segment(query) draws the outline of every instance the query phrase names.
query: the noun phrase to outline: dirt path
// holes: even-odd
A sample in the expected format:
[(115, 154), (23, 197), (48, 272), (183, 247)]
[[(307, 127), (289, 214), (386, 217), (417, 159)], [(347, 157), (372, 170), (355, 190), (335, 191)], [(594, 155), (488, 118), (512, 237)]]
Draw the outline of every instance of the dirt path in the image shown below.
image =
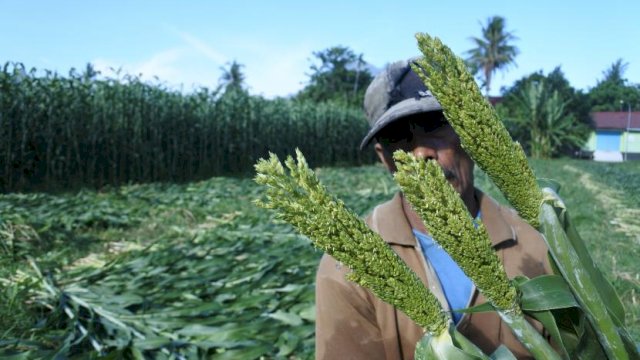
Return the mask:
[(611, 224), (615, 226), (616, 230), (623, 233), (630, 238), (634, 240), (635, 245), (640, 245), (640, 209), (630, 208), (623, 203), (624, 193), (621, 191), (613, 189), (606, 185), (599, 182), (593, 178), (591, 174), (582, 171), (570, 165), (564, 165), (563, 169), (579, 175), (579, 180), (590, 192), (594, 194), (599, 203), (613, 216), (614, 220), (610, 220)]
[[(594, 179), (592, 175), (569, 165), (564, 165), (563, 169), (578, 175), (579, 182), (592, 193), (593, 193), (600, 204), (613, 218), (610, 222), (614, 230), (622, 233), (629, 238), (633, 245), (637, 246), (640, 245), (640, 209), (634, 208), (630, 208), (623, 203), (624, 195), (622, 191), (616, 190)], [(628, 281), (632, 283), (636, 286), (640, 286), (640, 274), (636, 271), (624, 271), (616, 268), (616, 258), (613, 257), (612, 271), (614, 276)], [(637, 307), (639, 301), (634, 290), (631, 293), (631, 303)]]

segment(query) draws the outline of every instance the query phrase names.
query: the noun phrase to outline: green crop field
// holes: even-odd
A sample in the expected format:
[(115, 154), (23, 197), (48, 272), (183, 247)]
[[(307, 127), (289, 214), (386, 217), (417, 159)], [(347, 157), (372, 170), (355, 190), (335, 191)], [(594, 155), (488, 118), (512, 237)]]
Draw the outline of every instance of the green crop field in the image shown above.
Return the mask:
[(90, 64), (82, 74), (72, 69), (67, 76), (48, 71), (41, 77), (34, 68), (28, 70), (20, 63), (5, 63), (0, 69), (0, 192), (66, 190), (87, 186), (92, 188), (159, 181), (176, 182), (199, 180), (214, 176), (245, 175), (251, 172), (255, 161), (271, 152), (282, 154), (298, 146), (315, 164), (335, 164), (354, 165), (371, 164), (374, 157), (358, 150), (359, 141), (368, 130), (368, 125), (361, 110), (334, 103), (319, 104), (282, 98), (270, 100), (241, 91), (221, 91), (202, 88), (191, 93), (183, 93), (168, 88), (162, 84), (147, 83), (135, 76), (99, 79)]
[[(174, 358), (213, 357), (223, 359), (282, 358), (312, 358), (314, 351), (314, 273), (321, 253), (313, 249), (308, 240), (294, 233), (288, 225), (274, 221), (271, 214), (252, 205), (251, 201), (260, 196), (260, 189), (248, 178), (217, 178), (192, 183), (135, 185), (91, 191), (53, 195), (39, 193), (0, 195), (0, 357), (14, 355), (16, 359), (51, 358), (58, 354), (65, 358), (117, 357)], [(537, 176), (557, 179), (562, 185), (561, 193), (596, 262), (614, 284), (627, 309), (627, 323), (634, 339), (640, 341), (640, 264), (640, 163), (607, 164), (572, 160), (532, 161)], [(329, 189), (360, 215), (398, 190), (389, 175), (379, 166), (341, 168), (320, 168), (316, 172)], [(499, 198), (484, 174), (476, 172), (478, 186)]]

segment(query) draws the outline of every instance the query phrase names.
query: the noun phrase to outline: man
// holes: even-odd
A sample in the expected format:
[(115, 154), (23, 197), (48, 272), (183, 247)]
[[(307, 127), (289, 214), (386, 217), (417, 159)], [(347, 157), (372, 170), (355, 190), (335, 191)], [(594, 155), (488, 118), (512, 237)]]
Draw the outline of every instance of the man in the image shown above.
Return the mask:
[[(494, 248), (504, 265), (509, 278), (519, 275), (533, 277), (550, 272), (547, 260), (547, 248), (540, 234), (518, 217), (513, 210), (502, 207), (474, 187), (473, 171), (474, 163), (461, 147), (459, 138), (444, 117), (441, 106), (410, 67), (410, 61), (402, 61), (390, 65), (373, 80), (365, 95), (364, 106), (371, 128), (361, 144), (361, 149), (375, 140), (375, 150), (382, 163), (391, 173), (396, 170), (392, 157), (394, 150), (402, 149), (426, 160), (434, 160), (442, 167), (448, 180), (460, 195), (471, 215), (484, 223)], [(416, 342), (423, 336), (423, 330), (409, 319), (405, 314), (377, 298), (366, 289), (344, 279), (349, 270), (325, 253), (320, 264), (316, 280), (316, 358), (321, 359), (413, 359)], [(417, 214), (399, 192), (389, 201), (376, 207), (366, 220), (368, 225), (388, 243), (436, 296), (445, 310), (459, 309), (485, 302), (472, 283), (460, 269), (433, 240)], [(519, 358), (526, 358), (530, 356), (495, 313), (464, 314), (452, 312), (452, 318), (460, 332), (490, 355), (500, 344), (505, 344)]]

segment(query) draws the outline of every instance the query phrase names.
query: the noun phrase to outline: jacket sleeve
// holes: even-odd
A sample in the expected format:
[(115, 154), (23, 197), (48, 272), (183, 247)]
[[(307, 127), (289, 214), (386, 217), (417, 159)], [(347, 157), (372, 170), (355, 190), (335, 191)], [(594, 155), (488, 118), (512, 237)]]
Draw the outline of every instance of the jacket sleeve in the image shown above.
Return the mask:
[(358, 285), (345, 279), (345, 275), (350, 271), (347, 267), (339, 263), (330, 256), (325, 254), (321, 260), (316, 279), (316, 359), (384, 359), (385, 353), (380, 330), (377, 323), (370, 293)]

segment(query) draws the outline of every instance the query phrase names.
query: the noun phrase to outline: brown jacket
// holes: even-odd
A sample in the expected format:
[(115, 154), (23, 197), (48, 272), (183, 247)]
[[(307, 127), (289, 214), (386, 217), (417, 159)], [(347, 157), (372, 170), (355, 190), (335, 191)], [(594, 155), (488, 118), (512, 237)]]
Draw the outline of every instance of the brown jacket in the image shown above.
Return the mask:
[[(415, 346), (423, 334), (422, 329), (400, 311), (379, 299), (366, 289), (344, 278), (350, 270), (325, 253), (320, 263), (316, 281), (316, 359), (413, 359)], [(519, 274), (532, 277), (551, 272), (547, 260), (547, 248), (541, 235), (517, 216), (514, 211), (499, 205), (492, 199), (478, 191), (477, 195), (480, 202), (481, 217), (495, 249), (502, 260), (509, 279)], [(437, 296), (445, 308), (448, 308), (435, 273), (425, 261), (413, 233), (403, 206), (402, 196), (398, 193), (393, 199), (376, 207), (366, 221), (371, 228), (379, 234)], [(505, 344), (518, 358), (529, 358), (529, 354), (495, 313), (465, 314), (457, 326), (458, 330), (489, 355), (501, 344)], [(470, 306), (485, 302), (483, 296), (475, 289)]]

